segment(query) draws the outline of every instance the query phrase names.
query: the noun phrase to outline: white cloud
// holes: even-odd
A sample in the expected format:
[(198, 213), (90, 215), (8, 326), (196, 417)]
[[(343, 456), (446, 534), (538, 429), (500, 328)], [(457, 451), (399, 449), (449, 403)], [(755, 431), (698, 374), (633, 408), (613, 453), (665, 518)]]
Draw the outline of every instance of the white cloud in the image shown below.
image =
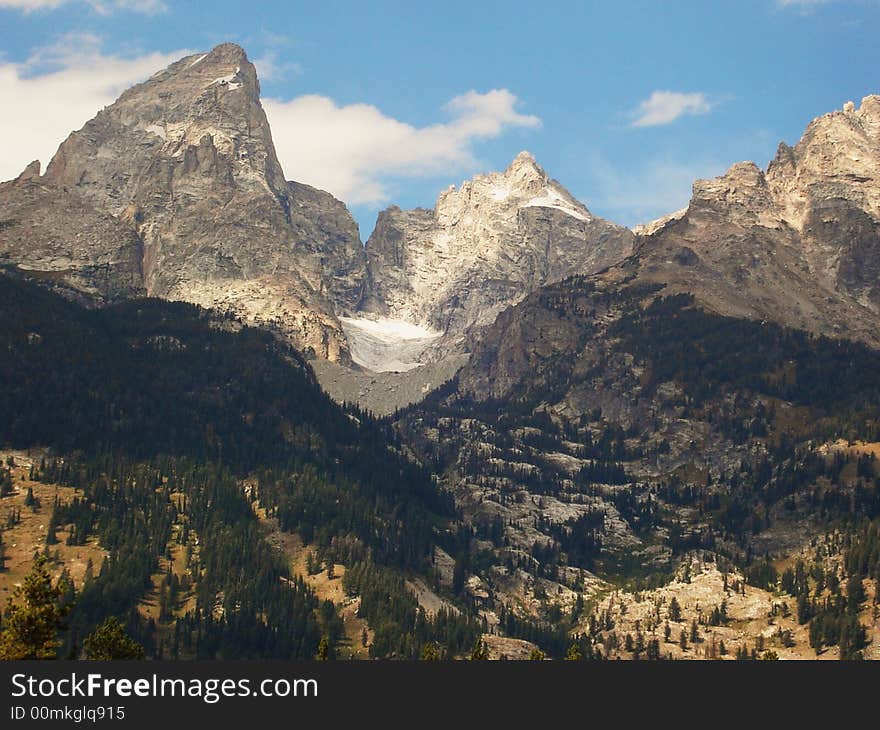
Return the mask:
[(631, 126), (636, 127), (644, 127), (666, 125), (685, 115), (698, 115), (708, 113), (714, 106), (703, 93), (685, 93), (657, 90), (651, 93), (649, 98), (641, 102), (635, 113)]
[(14, 178), (32, 159), (40, 159), (45, 167), (60, 143), (71, 131), (78, 129), (100, 109), (113, 101), (126, 88), (147, 78), (159, 69), (187, 54), (184, 49), (165, 54), (156, 52), (132, 58), (103, 54), (99, 38), (89, 35), (66, 35), (53, 46), (41, 48), (23, 63), (0, 63), (0, 99), (6, 100), (0, 119), (0, 180)]
[(453, 173), (475, 164), (473, 145), (477, 140), (494, 138), (511, 128), (537, 128), (541, 123), (538, 117), (518, 113), (518, 98), (507, 89), (497, 89), (484, 93), (470, 91), (451, 100), (443, 108), (450, 120), (423, 127), (416, 127), (388, 116), (376, 107), (368, 104), (339, 105), (330, 98), (317, 95), (300, 96), (289, 101), (270, 99), (264, 100), (279, 158), (288, 177), (324, 189), (352, 205), (381, 203), (389, 199), (388, 179), (395, 177), (411, 178)]
[(75, 2), (87, 3), (94, 10), (102, 15), (108, 15), (117, 10), (127, 10), (147, 14), (154, 14), (166, 11), (168, 7), (163, 0), (0, 0), (0, 8), (7, 8), (20, 10), (26, 13), (43, 10), (53, 10), (61, 6)]
[(0, 8), (9, 8), (18, 9), (28, 13), (36, 10), (53, 9), (68, 1), (69, 0), (0, 0)]
[[(483, 93), (470, 91), (449, 101), (443, 108), (450, 119), (420, 128), (400, 121), (367, 104), (339, 105), (325, 96), (307, 95), (287, 101), (268, 99), (263, 101), (271, 123), (277, 152), (288, 177), (329, 191), (351, 204), (375, 204), (387, 201), (391, 193), (388, 186), (390, 179), (452, 174), (477, 164), (473, 149), (476, 141), (493, 138), (512, 128), (535, 128), (541, 125), (539, 118), (517, 112), (518, 98), (508, 90), (498, 89)], [(58, 39), (53, 45), (39, 48), (23, 63), (0, 62), (0, 98), (16, 101), (0, 114), (0, 180), (15, 178), (32, 159), (40, 159), (45, 168), (61, 141), (95, 115), (99, 109), (113, 102), (122, 91), (190, 52), (183, 50), (125, 58), (103, 52), (99, 36), (71, 33)], [(271, 57), (257, 60), (261, 72), (281, 73)]]

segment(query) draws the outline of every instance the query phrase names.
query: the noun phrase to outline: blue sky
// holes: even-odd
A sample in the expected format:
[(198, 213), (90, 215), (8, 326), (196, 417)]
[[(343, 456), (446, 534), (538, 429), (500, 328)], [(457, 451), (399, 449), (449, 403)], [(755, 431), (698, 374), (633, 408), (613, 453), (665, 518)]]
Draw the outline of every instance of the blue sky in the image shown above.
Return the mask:
[(794, 144), (811, 118), (880, 90), (880, 3), (876, 0), (745, 0), (721, 3), (699, 2), (435, 2), (174, 2), (170, 0), (0, 0), (0, 134), (6, 141), (0, 154), (0, 178), (13, 177), (34, 156), (46, 161), (61, 139), (124, 89), (181, 55), (232, 40), (243, 46), (260, 71), (263, 97), (287, 177), (325, 187), (349, 204), (367, 238), (378, 210), (389, 204), (431, 207), (439, 190), (479, 172), (503, 169), (521, 148), (530, 150), (547, 171), (596, 213), (628, 225), (645, 221), (687, 204), (692, 179), (720, 174), (733, 162), (750, 158), (764, 167), (781, 139)]

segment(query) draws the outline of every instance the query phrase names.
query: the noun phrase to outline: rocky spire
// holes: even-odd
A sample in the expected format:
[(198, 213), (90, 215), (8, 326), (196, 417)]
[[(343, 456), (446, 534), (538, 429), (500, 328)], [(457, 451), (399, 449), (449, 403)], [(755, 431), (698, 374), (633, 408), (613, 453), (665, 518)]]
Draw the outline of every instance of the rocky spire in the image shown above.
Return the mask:
[(41, 173), (41, 163), (39, 160), (35, 160), (30, 162), (15, 180), (17, 182), (21, 182), (38, 179)]
[(40, 181), (75, 196), (131, 227), (138, 234), (143, 285), (149, 294), (232, 311), (249, 322), (271, 326), (301, 348), (326, 358), (347, 361), (349, 351), (331, 301), (337, 296), (355, 306), (365, 263), (356, 225), (343, 205), (324, 192), (287, 182), (275, 152), (269, 125), (260, 101), (260, 88), (255, 68), (241, 47), (227, 42), (207, 52), (184, 57), (126, 92), (63, 142)]
[(630, 231), (595, 217), (560, 184), (550, 179), (530, 153), (521, 151), (504, 171), (480, 175), (440, 194), (433, 211), (389, 209), (380, 215), (376, 228), (366, 245), (369, 271), (364, 309), (369, 313), (427, 325), (448, 335), (437, 347), (458, 347), (468, 333), (494, 320), (499, 311), (541, 285), (578, 273), (592, 273), (630, 254), (634, 238)]
[(852, 103), (812, 121), (796, 145), (781, 143), (765, 174), (751, 162), (736, 163), (722, 177), (696, 181), (688, 209), (662, 225), (650, 227), (639, 246), (639, 256), (629, 265), (638, 269), (640, 279), (664, 283), (668, 292), (689, 291), (705, 306), (723, 314), (765, 319), (823, 334), (856, 338), (880, 346), (880, 169), (880, 96), (869, 96), (857, 107)]

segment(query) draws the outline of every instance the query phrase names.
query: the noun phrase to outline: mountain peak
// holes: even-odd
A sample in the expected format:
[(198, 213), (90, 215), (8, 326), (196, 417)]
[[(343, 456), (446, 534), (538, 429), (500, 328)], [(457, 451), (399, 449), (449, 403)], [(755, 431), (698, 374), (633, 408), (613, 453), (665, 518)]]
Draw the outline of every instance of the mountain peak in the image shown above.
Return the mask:
[(537, 162), (534, 156), (530, 152), (523, 150), (513, 160), (504, 172), (503, 176), (508, 179), (522, 182), (539, 181), (543, 183), (548, 181), (547, 175)]
[(247, 54), (243, 48), (234, 42), (224, 42), (214, 47), (208, 55), (225, 58), (231, 60), (238, 60), (247, 61)]
[(133, 88), (123, 96), (150, 93), (158, 86), (167, 87), (174, 96), (199, 97), (208, 92), (234, 91), (241, 88), (253, 100), (259, 100), (260, 88), (256, 70), (243, 48), (233, 43), (223, 43), (210, 50), (192, 54), (177, 61), (155, 74), (145, 83)]
[[(140, 238), (142, 283), (149, 295), (229, 310), (249, 322), (269, 321), (295, 344), (330, 359), (349, 359), (344, 336), (325, 292), (346, 276), (363, 256), (355, 224), (342, 205), (312, 189), (288, 183), (276, 155), (269, 125), (262, 107), (256, 71), (241, 46), (225, 42), (207, 52), (187, 55), (123, 94), (62, 144), (46, 170), (45, 183), (73, 192), (96, 209), (129, 223)], [(342, 250), (353, 252), (353, 262), (336, 263)], [(318, 253), (322, 245), (334, 251)]]
[[(109, 170), (136, 165), (146, 170), (160, 159), (164, 165), (181, 166), (181, 172), (193, 172), (195, 166), (206, 172), (212, 159), (231, 171), (220, 175), (241, 185), (265, 188), (260, 178), (267, 179), (270, 187), (285, 187), (284, 176), (276, 157), (269, 127), (260, 103), (260, 89), (255, 68), (241, 47), (233, 43), (223, 43), (206, 52), (188, 55), (154, 74), (145, 82), (128, 89), (112, 104), (105, 108), (79, 132), (74, 132), (61, 146), (47, 167), (46, 176), (50, 181), (80, 188), (80, 192), (101, 206), (110, 203), (112, 213), (118, 215), (128, 204), (140, 177), (136, 175), (114, 176)], [(110, 190), (105, 186), (110, 180), (122, 185), (126, 190)], [(202, 148), (211, 145), (220, 156)]]
[(516, 155), (509, 166), (509, 169), (524, 165), (530, 165), (534, 167), (538, 167), (536, 160), (533, 154), (527, 150), (523, 150)]
[(17, 182), (21, 182), (38, 179), (41, 173), (41, 164), (40, 160), (34, 160), (28, 164), (19, 176), (14, 180)]

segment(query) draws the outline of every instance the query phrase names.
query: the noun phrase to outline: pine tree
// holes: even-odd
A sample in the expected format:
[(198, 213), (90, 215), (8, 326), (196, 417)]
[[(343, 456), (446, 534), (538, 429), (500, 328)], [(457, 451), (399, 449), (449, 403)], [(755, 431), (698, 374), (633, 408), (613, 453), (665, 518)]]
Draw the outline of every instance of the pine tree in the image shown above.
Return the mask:
[(53, 584), (47, 566), (48, 560), (43, 556), (38, 556), (31, 571), (25, 578), (22, 586), (16, 588), (8, 606), (0, 637), (0, 659), (10, 660), (23, 659), (54, 659), (61, 642), (58, 638), (58, 632), (65, 628), (65, 619), (71, 607), (60, 603), (63, 588)]
[(452, 590), (455, 595), (460, 595), (464, 587), (465, 579), (465, 564), (463, 556), (459, 556), (454, 563)]
[(645, 642), (644, 635), (639, 631), (636, 636), (634, 651), (637, 656), (644, 652), (645, 648)]
[(13, 493), (13, 483), (11, 474), (8, 469), (0, 469), (0, 498), (8, 496)]
[(470, 657), (471, 661), (477, 661), (488, 660), (488, 648), (485, 642), (483, 641), (481, 636), (478, 636), (474, 644)]
[(314, 552), (310, 550), (306, 556), (306, 570), (308, 575), (314, 575), (320, 572), (320, 562), (316, 558)]
[(680, 605), (674, 595), (671, 600), (667, 611), (667, 615), (668, 619), (674, 622), (681, 622), (681, 610)]
[(105, 661), (114, 660), (139, 660), (144, 658), (144, 648), (127, 634), (123, 626), (115, 616), (111, 616), (84, 640), (84, 658), (91, 660)]
[(35, 512), (39, 510), (41, 505), (40, 500), (34, 495), (32, 487), (29, 486), (27, 490), (26, 495), (24, 501), (24, 505), (31, 508)]
[(317, 661), (326, 661), (330, 659), (330, 642), (329, 637), (325, 634), (321, 638), (315, 658)]

